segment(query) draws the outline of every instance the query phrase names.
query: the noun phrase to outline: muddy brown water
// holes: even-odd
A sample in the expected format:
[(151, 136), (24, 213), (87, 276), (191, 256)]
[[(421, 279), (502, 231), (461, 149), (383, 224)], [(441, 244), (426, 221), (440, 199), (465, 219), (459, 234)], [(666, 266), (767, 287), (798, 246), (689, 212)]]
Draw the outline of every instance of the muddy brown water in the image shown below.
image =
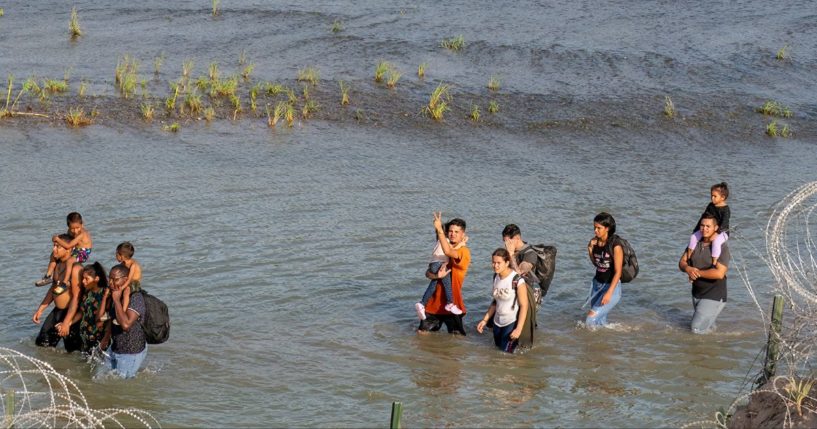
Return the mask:
[[(77, 380), (94, 408), (137, 407), (149, 410), (166, 426), (384, 426), (393, 400), (404, 402), (404, 423), (413, 426), (669, 426), (709, 417), (739, 394), (764, 342), (760, 315), (735, 269), (730, 278), (729, 301), (712, 336), (690, 335), (690, 288), (675, 266), (692, 226), (706, 204), (709, 185), (724, 180), (732, 186), (735, 268), (745, 269), (762, 305), (768, 306), (771, 277), (757, 254), (771, 206), (802, 182), (814, 180), (813, 83), (815, 35), (808, 3), (704, 5), (681, 3), (496, 3), (478, 9), (463, 3), (383, 6), (375, 2), (304, 6), (298, 3), (223, 2), (223, 15), (213, 19), (209, 2), (145, 2), (135, 6), (100, 2), (76, 4), (86, 35), (71, 43), (67, 36), (68, 13), (60, 2), (10, 2), (0, 20), (0, 72), (59, 79), (70, 66), (72, 93), (43, 105), (29, 98), (24, 105), (53, 112), (71, 104), (80, 80), (89, 81), (89, 97), (101, 111), (97, 125), (68, 129), (58, 122), (15, 118), (0, 121), (0, 231), (7, 241), (0, 251), (0, 343), (45, 360)], [(144, 267), (145, 287), (168, 301), (174, 321), (170, 342), (150, 348), (145, 369), (134, 381), (93, 381), (79, 357), (33, 346), (37, 328), (29, 320), (44, 292), (31, 286), (46, 264), (49, 236), (63, 229), (65, 213), (80, 210), (95, 238), (95, 258), (110, 267), (117, 242), (131, 240)], [(323, 76), (315, 95), (325, 107), (312, 119), (271, 131), (262, 118), (218, 119), (210, 124), (182, 117), (180, 133), (162, 132), (161, 119), (147, 125), (138, 118), (138, 102), (120, 100), (112, 82), (116, 59), (126, 52), (140, 58), (152, 95), (163, 98), (186, 58), (194, 59), (196, 77), (214, 60), (232, 74), (242, 48), (256, 65), (254, 79), (293, 84), (297, 69), (315, 65)], [(499, 233), (508, 222), (519, 223), (527, 240), (558, 245), (557, 276), (541, 312), (536, 348), (520, 356), (505, 356), (472, 329), (489, 303), (491, 251), (501, 244)], [(416, 336), (413, 304), (424, 291), (422, 272), (433, 243), (431, 211), (467, 219), (473, 258), (465, 288), (468, 337)], [(592, 232), (592, 217), (601, 210), (610, 211), (638, 251), (643, 270), (609, 318), (616, 327), (592, 332), (578, 326), (592, 271), (583, 249)], [(768, 119), (752, 110), (769, 97), (793, 108), (794, 139), (771, 139), (762, 134)], [(454, 115), (439, 125), (418, 114), (423, 101), (438, 82), (454, 82)], [(394, 92), (370, 83), (375, 63), (390, 60), (405, 72)], [(360, 123), (330, 100), (340, 78), (353, 83), (353, 107), (368, 114)], [(474, 127), (465, 117), (471, 103), (494, 98), (502, 102), (503, 112)], [(440, 39), (463, 34), (467, 44), (460, 54), (439, 49)], [(660, 113), (667, 93), (677, 102), (681, 119), (667, 122)], [(502, 77), (502, 89), (494, 96), (484, 87), (492, 73)], [(163, 52), (167, 58), (159, 76), (152, 76), (152, 58)], [(792, 60), (779, 64), (773, 54), (790, 43)], [(429, 64), (425, 82), (412, 75), (421, 61)], [(339, 34), (329, 32), (335, 18), (344, 24)]]

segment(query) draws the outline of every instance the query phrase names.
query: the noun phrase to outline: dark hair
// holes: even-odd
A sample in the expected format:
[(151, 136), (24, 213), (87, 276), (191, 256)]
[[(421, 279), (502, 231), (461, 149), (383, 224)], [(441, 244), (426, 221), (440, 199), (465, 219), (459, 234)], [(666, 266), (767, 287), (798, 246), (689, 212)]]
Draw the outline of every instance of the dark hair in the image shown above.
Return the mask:
[(611, 236), (616, 233), (616, 222), (612, 215), (606, 212), (602, 212), (597, 214), (594, 219), (594, 223), (597, 223), (608, 229), (608, 235)]
[(70, 234), (64, 233), (60, 234), (57, 236), (62, 240), (70, 242), (73, 238)]
[(729, 191), (728, 186), (726, 182), (721, 182), (719, 183), (714, 185), (710, 187), (710, 192), (714, 191), (718, 191), (724, 198), (724, 199), (728, 199), (729, 195)]
[(502, 232), (502, 237), (504, 238), (505, 237), (512, 238), (518, 235), (521, 235), (521, 232), (518, 226), (514, 224), (509, 224), (504, 227), (504, 228)]
[(702, 220), (707, 219), (712, 219), (717, 227), (718, 226), (720, 225), (718, 220), (716, 216), (713, 213), (709, 212), (704, 212), (704, 214), (703, 212), (699, 221), (699, 228)]
[(134, 246), (130, 242), (126, 241), (119, 244), (116, 249), (116, 253), (120, 255), (126, 259), (131, 259), (135, 252)]
[(102, 288), (107, 288), (108, 286), (107, 278), (104, 267), (98, 262), (94, 262), (93, 264), (84, 266), (82, 270), (82, 275), (90, 274), (99, 278), (98, 285)]
[(497, 256), (502, 257), (505, 261), (510, 263), (510, 253), (504, 248), (498, 248), (492, 253), (492, 257)]
[(464, 231), (466, 228), (466, 223), (463, 219), (457, 218), (453, 218), (455, 219), (450, 220), (447, 225), (447, 228), (451, 226), (458, 226)]
[(129, 268), (123, 264), (118, 264), (111, 268), (110, 273), (111, 277), (115, 274), (119, 274), (123, 276), (128, 276), (130, 272)]
[(81, 214), (77, 212), (72, 212), (67, 215), (67, 224), (70, 226), (71, 223), (83, 223), (83, 220)]

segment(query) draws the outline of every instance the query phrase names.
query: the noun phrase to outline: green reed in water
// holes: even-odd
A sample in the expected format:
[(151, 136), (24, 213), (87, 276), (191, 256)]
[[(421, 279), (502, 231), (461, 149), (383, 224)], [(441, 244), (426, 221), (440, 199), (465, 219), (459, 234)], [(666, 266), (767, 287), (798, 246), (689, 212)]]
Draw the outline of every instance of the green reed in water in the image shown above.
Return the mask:
[(140, 111), (142, 116), (145, 121), (150, 122), (153, 120), (155, 112), (155, 108), (153, 104), (149, 103), (142, 103), (140, 106)]
[(494, 75), (492, 75), (489, 79), (487, 86), (488, 89), (492, 91), (498, 91), (500, 88), (500, 81), (498, 77)]
[(756, 109), (757, 112), (768, 116), (787, 117), (791, 117), (793, 114), (791, 110), (787, 107), (776, 101), (768, 100), (763, 105)]
[(208, 106), (203, 110), (204, 117), (207, 122), (211, 122), (215, 117), (215, 110), (212, 106)]
[(676, 110), (674, 104), (672, 100), (669, 96), (665, 96), (664, 110), (663, 111), (664, 115), (668, 117), (669, 118), (674, 118), (676, 114)]
[(306, 67), (306, 68), (299, 70), (297, 76), (297, 80), (301, 82), (307, 82), (313, 85), (317, 85), (319, 78), (319, 74), (318, 70), (313, 67)]
[(437, 121), (442, 120), (444, 113), (449, 110), (448, 104), (451, 98), (449, 91), (450, 87), (444, 83), (440, 83), (431, 94), (427, 106), (423, 109), (431, 118)]
[(464, 48), (465, 44), (464, 38), (461, 34), (459, 36), (447, 39), (443, 39), (440, 44), (440, 46), (446, 49), (450, 50), (454, 52), (459, 52)]
[(84, 80), (80, 82), (80, 85), (78, 91), (78, 96), (82, 98), (84, 98), (86, 95), (88, 84), (88, 82)]
[(42, 89), (51, 93), (62, 93), (68, 91), (68, 83), (64, 80), (48, 79), (44, 79), (43, 82)]
[(287, 92), (287, 88), (285, 86), (278, 83), (271, 83), (267, 82), (265, 85), (265, 90), (267, 94), (271, 96), (275, 96), (281, 93)]
[(159, 56), (155, 57), (153, 61), (154, 69), (154, 74), (159, 74), (161, 70), (161, 68), (165, 60), (165, 55), (163, 51)]
[(782, 127), (778, 127), (778, 124), (776, 120), (772, 120), (766, 127), (766, 134), (771, 137), (782, 137), (786, 138), (791, 137), (793, 133), (790, 128), (788, 124), (783, 124)]
[(331, 27), (331, 31), (334, 33), (337, 33), (342, 31), (344, 29), (340, 20), (335, 20), (332, 25)]
[(350, 101), (349, 96), (349, 92), (350, 88), (349, 87), (345, 82), (341, 80), (339, 83), (341, 94), (341, 105), (348, 105)]
[(170, 124), (163, 126), (162, 130), (166, 131), (176, 133), (181, 130), (180, 129), (180, 125), (178, 122), (174, 122)]
[(221, 14), (220, 7), (221, 1), (219, 0), (212, 0), (212, 16), (217, 16)]
[(401, 73), (394, 68), (390, 68), (387, 74), (387, 81), (386, 83), (387, 87), (391, 88), (395, 88), (397, 83), (401, 77)]
[(498, 113), (500, 111), (500, 107), (497, 101), (491, 100), (488, 104), (488, 112), (492, 114)]
[(424, 78), (425, 76), (426, 69), (428, 64), (426, 63), (422, 63), (418, 65), (417, 74), (420, 79)]
[(250, 77), (253, 72), (255, 67), (255, 63), (251, 63), (247, 65), (242, 69), (241, 75), (244, 81), (248, 81)]
[(375, 82), (379, 83), (383, 81), (383, 78), (391, 68), (391, 64), (385, 61), (381, 61), (376, 66), (374, 74), (374, 78)]
[(785, 45), (777, 51), (776, 56), (775, 58), (780, 61), (790, 60), (789, 45)]
[(92, 118), (86, 116), (84, 109), (80, 107), (70, 107), (65, 117), (65, 120), (68, 125), (72, 127), (86, 126), (91, 124), (93, 122)]
[(208, 71), (208, 76), (210, 81), (215, 81), (219, 79), (220, 77), (220, 72), (218, 64), (219, 63), (213, 62), (209, 64)]
[(71, 11), (69, 25), (69, 32), (72, 39), (74, 39), (82, 35), (82, 31), (80, 26), (77, 12), (76, 7), (73, 7)]
[(472, 121), (475, 122), (479, 122), (481, 117), (480, 109), (478, 105), (474, 104), (473, 103), (471, 110), (471, 112), (469, 116)]
[(203, 107), (202, 101), (200, 95), (194, 91), (193, 92), (187, 93), (185, 97), (183, 106), (189, 111), (191, 115), (199, 113)]

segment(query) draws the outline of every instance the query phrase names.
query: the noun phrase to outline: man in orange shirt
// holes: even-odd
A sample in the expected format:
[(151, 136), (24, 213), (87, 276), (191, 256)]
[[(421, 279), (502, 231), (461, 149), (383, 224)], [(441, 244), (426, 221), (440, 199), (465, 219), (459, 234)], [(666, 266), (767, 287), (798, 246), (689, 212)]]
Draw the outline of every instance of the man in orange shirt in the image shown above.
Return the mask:
[(449, 257), (449, 266), (447, 270), (440, 270), (437, 274), (427, 270), (426, 275), (429, 279), (441, 279), (451, 272), (453, 303), (462, 310), (462, 314), (456, 315), (444, 309), (447, 303), (442, 283), (438, 281), (436, 289), (425, 307), (426, 319), (422, 320), (418, 328), (418, 333), (425, 333), (429, 331), (438, 331), (444, 322), (449, 333), (457, 332), (466, 336), (463, 324), (463, 318), (467, 310), (464, 305), (462, 297), (462, 287), (471, 259), (470, 250), (465, 246), (455, 249), (456, 245), (463, 241), (465, 236), (466, 222), (458, 218), (452, 219), (448, 224), (448, 236), (446, 236), (441, 219), (441, 212), (434, 212), (434, 227), (445, 255)]

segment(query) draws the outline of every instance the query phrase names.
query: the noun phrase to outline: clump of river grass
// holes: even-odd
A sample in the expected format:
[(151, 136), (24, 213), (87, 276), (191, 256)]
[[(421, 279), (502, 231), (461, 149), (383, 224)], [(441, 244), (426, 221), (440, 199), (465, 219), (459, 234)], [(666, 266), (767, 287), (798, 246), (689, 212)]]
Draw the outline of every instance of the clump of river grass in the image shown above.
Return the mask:
[(204, 117), (207, 122), (211, 122), (215, 117), (215, 110), (212, 106), (208, 106), (203, 110)]
[(792, 116), (792, 111), (787, 107), (776, 101), (772, 100), (767, 100), (763, 105), (756, 109), (757, 112), (768, 116), (785, 117), (787, 118)]
[(180, 125), (177, 121), (172, 123), (164, 126), (161, 128), (165, 131), (176, 133), (180, 131)]
[(72, 39), (74, 39), (82, 35), (82, 31), (80, 26), (77, 12), (76, 7), (73, 7), (71, 11), (69, 23), (69, 33)]
[(319, 107), (318, 103), (315, 100), (309, 99), (304, 101), (304, 104), (302, 110), (302, 117), (305, 119), (310, 118), (313, 113), (318, 111)]
[(792, 131), (788, 124), (782, 124), (782, 126), (779, 126), (777, 120), (773, 120), (766, 126), (766, 134), (771, 137), (782, 137), (787, 138), (792, 136)]
[(93, 121), (91, 117), (88, 117), (85, 113), (84, 109), (80, 107), (70, 107), (65, 117), (65, 120), (68, 125), (72, 127), (77, 127), (90, 125)]
[(276, 104), (275, 109), (270, 109), (269, 105), (266, 106), (267, 118), (267, 123), (270, 128), (275, 128), (280, 119), (283, 117), (289, 105), (286, 101), (281, 101)]
[(665, 96), (664, 110), (663, 111), (664, 115), (669, 118), (674, 118), (676, 114), (676, 110), (674, 104), (672, 100), (669, 96)]
[(297, 80), (301, 82), (307, 82), (313, 85), (317, 85), (319, 78), (319, 74), (318, 70), (312, 67), (306, 67), (306, 68), (299, 70), (297, 76)]
[(492, 114), (498, 113), (500, 111), (500, 107), (497, 101), (491, 100), (488, 104), (488, 112)]
[(221, 14), (220, 7), (221, 1), (219, 0), (212, 0), (212, 16), (216, 17), (217, 16)]
[(337, 33), (342, 31), (343, 29), (343, 27), (341, 21), (336, 19), (333, 23), (331, 27), (332, 34), (333, 33)]
[(487, 86), (488, 89), (492, 91), (498, 91), (500, 88), (500, 82), (499, 78), (495, 75), (492, 75), (489, 79)]
[(214, 62), (209, 64), (208, 71), (208, 76), (210, 81), (215, 81), (219, 79), (220, 77), (220, 72), (219, 68), (218, 63)]
[(0, 112), (0, 118), (11, 117), (15, 115), (15, 107), (20, 98), (26, 93), (32, 90), (36, 83), (33, 79), (29, 79), (22, 85), (20, 90), (12, 102), (12, 96), (14, 85), (14, 76), (9, 73), (7, 80), (7, 95), (4, 108)]
[(390, 68), (387, 73), (387, 79), (386, 83), (387, 87), (391, 88), (395, 88), (397, 83), (401, 77), (401, 73), (394, 68)]
[(418, 65), (417, 74), (419, 79), (420, 78), (421, 79), (425, 77), (425, 72), (427, 67), (427, 63), (422, 63)]
[(88, 84), (88, 83), (84, 80), (80, 82), (80, 85), (78, 89), (78, 96), (82, 98), (84, 98), (86, 95)]
[(138, 80), (138, 74), (139, 63), (136, 59), (126, 53), (122, 58), (117, 61), (117, 65), (115, 69), (115, 81), (120, 91), (124, 98), (130, 98), (135, 91)]
[(165, 54), (162, 52), (159, 56), (155, 57), (153, 61), (154, 69), (154, 74), (158, 75), (165, 60)]
[(277, 83), (271, 83), (267, 82), (265, 85), (265, 90), (267, 94), (271, 96), (275, 96), (281, 93), (286, 93), (287, 89), (284, 85)]
[(51, 93), (65, 93), (68, 89), (68, 85), (67, 81), (63, 80), (49, 79), (43, 79), (42, 89)]
[(479, 122), (480, 120), (481, 115), (479, 106), (475, 104), (473, 104), (471, 108), (471, 112), (469, 116), (472, 121), (475, 122)]
[(194, 65), (194, 63), (192, 59), (187, 59), (183, 61), (182, 66), (182, 77), (185, 79), (189, 79), (190, 76), (192, 72)]
[(349, 92), (350, 88), (349, 87), (343, 80), (339, 81), (339, 85), (341, 93), (341, 105), (348, 105), (350, 101), (349, 98)]
[(449, 91), (450, 87), (444, 83), (440, 83), (431, 94), (427, 106), (423, 109), (431, 118), (437, 121), (442, 120), (445, 112), (449, 110), (448, 104), (451, 98)]
[(150, 122), (153, 120), (155, 112), (155, 108), (153, 104), (149, 103), (142, 103), (140, 106), (140, 111), (142, 116), (145, 121)]
[(199, 113), (203, 108), (201, 97), (194, 91), (186, 94), (184, 101), (183, 108), (185, 108), (189, 111), (191, 115)]
[(294, 125), (295, 115), (295, 108), (293, 103), (286, 103), (285, 110), (284, 108), (283, 116), (287, 123), (288, 127), (292, 127)]
[(377, 65), (375, 69), (374, 76), (374, 80), (378, 83), (382, 82), (384, 77), (391, 68), (391, 63), (384, 61), (380, 61)]
[(455, 52), (459, 52), (464, 48), (465, 44), (464, 37), (461, 35), (447, 39), (442, 39), (440, 46), (444, 48)]
[(4, 15), (4, 9), (2, 8), (0, 8), (0, 17), (3, 17)]
[(253, 71), (254, 71), (255, 65), (254, 63), (250, 63), (245, 66), (242, 70), (241, 75), (244, 81), (248, 81)]
[(776, 56), (775, 58), (779, 61), (785, 61), (790, 59), (789, 46), (790, 45), (785, 45), (777, 51)]
[(165, 102), (165, 106), (168, 111), (172, 111), (175, 110), (176, 102), (179, 95), (180, 87), (179, 83), (171, 82), (170, 85), (171, 94), (166, 98)]

